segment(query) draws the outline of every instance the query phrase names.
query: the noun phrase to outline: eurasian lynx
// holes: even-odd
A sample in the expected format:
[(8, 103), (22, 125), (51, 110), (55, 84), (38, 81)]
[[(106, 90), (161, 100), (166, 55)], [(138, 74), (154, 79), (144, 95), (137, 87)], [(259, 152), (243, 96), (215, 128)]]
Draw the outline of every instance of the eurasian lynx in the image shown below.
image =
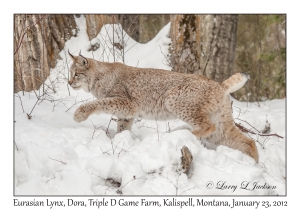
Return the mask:
[(145, 68), (145, 69), (128, 66), (120, 63), (113, 63), (101, 62), (81, 56), (74, 56), (70, 54), (73, 62), (70, 72), (71, 74), (69, 83), (73, 89), (82, 89), (93, 94), (98, 99), (84, 104), (75, 110), (74, 119), (77, 123), (85, 120), (92, 114), (108, 113), (114, 115), (118, 118), (118, 132), (131, 128), (134, 118), (139, 118), (161, 120), (165, 120), (179, 118), (193, 127), (192, 133), (199, 139), (204, 138), (211, 143), (218, 145), (224, 145), (234, 149), (237, 149), (253, 158), (258, 163), (258, 154), (256, 145), (254, 141), (244, 135), (234, 124), (229, 94), (241, 88), (248, 80), (249, 76), (244, 73), (237, 73), (221, 83), (218, 83), (200, 75), (184, 74), (164, 70)]

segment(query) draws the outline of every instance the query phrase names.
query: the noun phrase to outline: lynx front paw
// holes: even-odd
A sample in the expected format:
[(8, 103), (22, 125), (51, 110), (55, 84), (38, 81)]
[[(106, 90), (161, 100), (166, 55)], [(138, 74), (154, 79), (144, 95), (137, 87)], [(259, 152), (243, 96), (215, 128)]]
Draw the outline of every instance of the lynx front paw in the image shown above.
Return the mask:
[(73, 119), (77, 122), (79, 123), (80, 122), (84, 121), (88, 118), (90, 114), (85, 105), (80, 105), (76, 110), (74, 114), (74, 115)]

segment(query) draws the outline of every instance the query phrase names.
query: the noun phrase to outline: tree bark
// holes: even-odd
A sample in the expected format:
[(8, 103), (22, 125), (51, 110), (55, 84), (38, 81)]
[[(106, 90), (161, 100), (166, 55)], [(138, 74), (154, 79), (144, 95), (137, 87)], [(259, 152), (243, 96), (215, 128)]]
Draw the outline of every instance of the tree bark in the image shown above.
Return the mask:
[(73, 15), (41, 15), (37, 14), (31, 15), (25, 15), (14, 15), (14, 68), (15, 81), (14, 90), (16, 92), (22, 90), (26, 91), (37, 90), (50, 74), (50, 69), (55, 67), (56, 61), (59, 57), (59, 53), (63, 48), (66, 41), (76, 34), (76, 25)]
[(201, 70), (202, 70), (201, 74), (205, 76), (218, 82), (220, 82), (230, 77), (234, 72), (235, 51), (236, 43), (236, 36), (238, 16), (236, 15), (206, 15), (203, 16), (200, 29), (202, 33), (201, 40), (202, 45), (201, 46)]
[(237, 15), (187, 15), (171, 15), (171, 29), (170, 34), (172, 42), (172, 45), (170, 49), (172, 70), (177, 72), (197, 74), (201, 74), (216, 81), (220, 82), (228, 78), (233, 74), (234, 66), (236, 37), (237, 21), (238, 20)]
[(141, 43), (145, 43), (149, 41), (154, 38), (157, 33), (170, 21), (170, 15), (142, 15), (134, 14), (136, 15), (124, 14), (117, 15), (99, 14), (86, 14), (87, 30), (88, 36), (90, 40), (96, 37), (100, 31), (103, 25), (107, 24), (120, 23), (122, 27), (130, 37), (137, 41)]
[(134, 40), (139, 41), (139, 26), (138, 28), (139, 22), (139, 15), (120, 15), (100, 14), (87, 14), (86, 16), (85, 14), (87, 26), (87, 31), (89, 39), (90, 40), (91, 40), (97, 36), (101, 29), (105, 24), (116, 24), (120, 23), (127, 34), (129, 34)]
[(170, 52), (171, 56), (170, 60), (173, 71), (184, 73), (193, 74), (199, 74), (200, 72), (200, 32), (201, 15), (190, 15), (171, 15), (171, 22), (170, 37), (172, 41), (172, 45), (170, 48)]
[[(14, 91), (17, 92), (21, 90), (26, 91), (37, 90), (50, 74), (50, 69), (55, 67), (56, 61), (59, 57), (59, 53), (64, 47), (66, 41), (72, 36), (76, 36), (76, 25), (74, 15), (43, 15), (36, 14), (32, 15), (23, 14), (14, 16), (14, 87)], [(121, 23), (124, 30), (134, 39), (139, 42), (146, 42), (152, 39), (163, 26), (167, 24), (169, 15), (119, 15), (86, 14), (87, 32), (90, 40), (96, 37), (104, 24)], [(152, 27), (143, 27), (140, 23), (140, 18), (146, 23)], [(141, 32), (146, 34), (144, 36), (140, 36)]]
[(166, 15), (162, 14), (154, 15), (140, 15), (139, 22), (139, 42), (142, 43), (146, 43), (153, 39), (157, 34), (164, 26), (170, 22), (170, 15)]
[(86, 17), (87, 31), (89, 39), (90, 40), (91, 40), (97, 36), (103, 26), (103, 25), (108, 24), (117, 23), (118, 18), (117, 15), (98, 14), (86, 14), (85, 17)]

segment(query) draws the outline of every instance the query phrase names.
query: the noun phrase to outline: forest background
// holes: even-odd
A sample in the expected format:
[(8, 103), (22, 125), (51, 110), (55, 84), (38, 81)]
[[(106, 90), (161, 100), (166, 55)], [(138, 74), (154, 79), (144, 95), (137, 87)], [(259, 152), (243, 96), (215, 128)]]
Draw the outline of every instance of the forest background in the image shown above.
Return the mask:
[[(169, 48), (169, 54), (166, 55), (169, 67), (174, 71), (193, 74), (202, 74), (213, 80), (220, 82), (228, 78), (235, 72), (247, 72), (251, 78), (249, 84), (232, 95), (237, 99), (244, 101), (260, 101), (283, 98), (286, 96), (286, 14), (250, 14), (232, 15), (228, 14), (210, 15), (180, 14), (120, 14), (116, 15), (98, 14), (84, 14), (86, 19), (87, 31), (90, 41), (94, 39), (105, 24), (120, 24), (127, 34), (140, 43), (147, 43), (167, 24), (171, 21), (170, 36), (172, 43)], [(37, 90), (43, 83), (50, 73), (50, 69), (55, 67), (60, 52), (64, 47), (65, 42), (77, 34), (77, 30), (74, 18), (81, 15), (39, 14), (15, 14), (14, 22), (14, 92)], [(115, 31), (116, 40), (109, 40), (113, 46), (108, 53), (113, 57), (113, 62), (117, 61), (125, 63), (125, 50), (126, 40), (116, 41), (124, 35)], [(96, 51), (100, 46), (92, 43), (88, 51)]]

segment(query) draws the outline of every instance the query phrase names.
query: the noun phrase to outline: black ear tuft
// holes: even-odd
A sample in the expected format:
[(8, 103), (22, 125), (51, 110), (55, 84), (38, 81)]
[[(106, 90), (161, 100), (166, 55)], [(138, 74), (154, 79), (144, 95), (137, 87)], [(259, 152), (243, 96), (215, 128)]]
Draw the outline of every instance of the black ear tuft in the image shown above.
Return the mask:
[(68, 48), (68, 53), (70, 57), (74, 60), (74, 57), (70, 52)]
[(83, 59), (82, 60), (82, 65), (86, 66), (88, 69), (89, 66), (87, 58), (86, 58), (80, 54), (79, 57), (80, 55)]

